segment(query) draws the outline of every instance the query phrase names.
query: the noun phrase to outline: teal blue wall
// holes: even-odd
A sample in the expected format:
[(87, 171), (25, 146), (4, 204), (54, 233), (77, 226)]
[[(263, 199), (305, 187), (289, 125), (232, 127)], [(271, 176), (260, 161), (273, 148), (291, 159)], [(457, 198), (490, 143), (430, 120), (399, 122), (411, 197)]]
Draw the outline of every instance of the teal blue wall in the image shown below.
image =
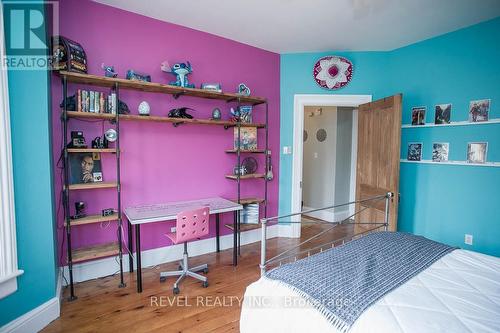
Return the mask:
[[(335, 52), (281, 55), (281, 147), (293, 145), (293, 94), (332, 94), (317, 86), (312, 77), (312, 67), (319, 57), (332, 54), (345, 56), (354, 63), (354, 75), (350, 84), (334, 94), (370, 94), (376, 99), (397, 93), (403, 93), (403, 123), (410, 123), (411, 106), (427, 105), (427, 122), (433, 122), (434, 104), (453, 103), (452, 121), (467, 120), (468, 101), (476, 99), (492, 98), (491, 118), (500, 118), (500, 67), (497, 62), (500, 57), (500, 19), (493, 20), (392, 51), (384, 52)], [(401, 200), (398, 226), (399, 230), (411, 232), (454, 245), (498, 256), (500, 251), (500, 168), (464, 166), (416, 164), (401, 163)], [(424, 142), (424, 159), (430, 159), (432, 142), (450, 142), (450, 160), (465, 160), (467, 141), (489, 141), (488, 161), (500, 161), (500, 125), (489, 125), (436, 128), (402, 129), (402, 158), (406, 158), (406, 148), (409, 141)], [(280, 214), (290, 213), (292, 155), (280, 155)], [(470, 248), (463, 243), (465, 233), (474, 234), (474, 245)]]
[(54, 229), (54, 219), (52, 181), (52, 172), (49, 112), (49, 90), (47, 71), (20, 70), (9, 70), (8, 75), (13, 158), (18, 267), (25, 271), (18, 279), (18, 290), (0, 301), (0, 327), (49, 300), (55, 296), (56, 284), (56, 255)]
[[(427, 105), (426, 123), (434, 122), (434, 104), (452, 103), (451, 121), (464, 121), (468, 119), (469, 100), (491, 98), (490, 118), (500, 118), (500, 19), (495, 19), (475, 26), (396, 50), (392, 54), (393, 86), (403, 92), (403, 123), (411, 123), (411, 106)], [(446, 243), (494, 255), (500, 256), (500, 168), (469, 166), (439, 165), (401, 163), (400, 189), (402, 194), (398, 229), (424, 235)], [(488, 141), (488, 161), (500, 161), (500, 124), (485, 125), (436, 128), (402, 129), (402, 159), (407, 157), (407, 142), (423, 142), (423, 159), (432, 159), (432, 142), (450, 142), (449, 160), (466, 160), (467, 142), (476, 141)], [(471, 247), (464, 244), (464, 233), (473, 234), (475, 244)]]

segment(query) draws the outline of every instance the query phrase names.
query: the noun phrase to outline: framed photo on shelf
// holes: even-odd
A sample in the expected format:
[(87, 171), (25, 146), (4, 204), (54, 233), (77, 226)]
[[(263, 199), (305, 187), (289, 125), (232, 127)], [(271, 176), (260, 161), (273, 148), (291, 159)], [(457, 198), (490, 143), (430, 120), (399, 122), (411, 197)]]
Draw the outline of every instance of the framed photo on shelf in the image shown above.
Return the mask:
[(470, 101), (469, 108), (469, 122), (484, 122), (489, 120), (489, 115), (491, 99), (484, 99), (480, 100)]
[(414, 126), (425, 125), (425, 121), (426, 107), (413, 107), (412, 110), (412, 120), (411, 124)]
[(432, 161), (435, 162), (444, 162), (448, 161), (449, 149), (449, 143), (441, 143), (437, 142), (433, 144)]
[(450, 124), (450, 120), (451, 114), (452, 104), (440, 104), (435, 106), (435, 124)]
[(488, 143), (486, 142), (470, 142), (469, 144), (468, 142), (467, 157), (467, 162), (470, 163), (484, 163), (486, 162)]
[(423, 143), (412, 142), (414, 143), (409, 143), (408, 146), (407, 160), (412, 161), (421, 161), (422, 159)]
[(103, 182), (103, 177), (101, 163), (100, 154), (84, 153), (77, 153), (75, 154), (69, 154), (70, 180), (70, 184), (77, 184), (99, 182)]
[(234, 149), (238, 149), (238, 141), (239, 141), (241, 151), (242, 150), (257, 150), (257, 127), (240, 127), (240, 136), (238, 140), (238, 127), (234, 127)]

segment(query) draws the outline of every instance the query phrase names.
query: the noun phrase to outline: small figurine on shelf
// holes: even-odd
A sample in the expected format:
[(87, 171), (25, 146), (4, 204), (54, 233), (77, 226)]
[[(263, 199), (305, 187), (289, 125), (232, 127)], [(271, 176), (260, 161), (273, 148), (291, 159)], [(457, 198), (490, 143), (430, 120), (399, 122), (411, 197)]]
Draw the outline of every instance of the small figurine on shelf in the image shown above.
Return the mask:
[(246, 96), (250, 96), (251, 92), (250, 88), (243, 83), (240, 83), (238, 86), (237, 94), (239, 95)]
[(238, 109), (235, 110), (232, 106), (230, 109), (230, 112), (231, 116), (229, 120), (232, 122), (238, 122), (240, 117), (240, 113)]
[(214, 108), (212, 112), (212, 118), (210, 119), (215, 120), (220, 120), (221, 118), (221, 110), (218, 108)]
[(138, 109), (139, 115), (144, 116), (149, 116), (150, 114), (150, 107), (148, 103), (149, 102), (143, 101), (139, 104)]
[(162, 71), (176, 75), (176, 81), (172, 81), (168, 84), (176, 86), (191, 88), (195, 88), (195, 84), (190, 84), (188, 81), (187, 75), (192, 73), (192, 69), (191, 65), (188, 60), (186, 63), (176, 63), (171, 67), (166, 60), (161, 65), (161, 69)]
[(115, 66), (106, 66), (103, 62), (101, 66), (105, 73), (105, 77), (116, 78), (118, 74), (115, 72), (114, 67)]

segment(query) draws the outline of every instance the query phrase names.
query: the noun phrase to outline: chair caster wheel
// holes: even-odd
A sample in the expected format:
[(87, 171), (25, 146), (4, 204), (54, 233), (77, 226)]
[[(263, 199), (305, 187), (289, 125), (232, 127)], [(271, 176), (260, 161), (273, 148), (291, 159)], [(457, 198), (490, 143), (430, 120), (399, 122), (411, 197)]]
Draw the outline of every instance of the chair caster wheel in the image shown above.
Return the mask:
[(173, 294), (177, 295), (178, 293), (179, 295), (180, 289), (178, 287), (174, 287), (173, 290)]
[(207, 288), (209, 284), (208, 285), (208, 281), (204, 281), (202, 284), (203, 288)]
[(165, 277), (160, 277), (160, 283), (162, 283), (166, 281), (168, 279)]
[(183, 268), (180, 264), (178, 267), (179, 272), (180, 271), (184, 270), (183, 269)]
[(202, 271), (206, 274), (210, 271), (208, 270), (210, 269), (206, 268)]

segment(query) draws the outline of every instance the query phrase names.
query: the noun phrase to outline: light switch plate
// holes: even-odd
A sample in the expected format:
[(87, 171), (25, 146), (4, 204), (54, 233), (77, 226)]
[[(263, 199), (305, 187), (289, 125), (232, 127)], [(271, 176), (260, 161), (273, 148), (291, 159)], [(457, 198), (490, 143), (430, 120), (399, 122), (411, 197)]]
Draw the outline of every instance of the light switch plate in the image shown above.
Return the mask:
[(291, 154), (291, 147), (289, 146), (283, 146), (283, 154)]
[(465, 238), (464, 240), (465, 244), (469, 245), (473, 245), (473, 235), (467, 234), (465, 234)]
[(171, 232), (174, 233), (176, 232), (176, 227), (171, 227)]

